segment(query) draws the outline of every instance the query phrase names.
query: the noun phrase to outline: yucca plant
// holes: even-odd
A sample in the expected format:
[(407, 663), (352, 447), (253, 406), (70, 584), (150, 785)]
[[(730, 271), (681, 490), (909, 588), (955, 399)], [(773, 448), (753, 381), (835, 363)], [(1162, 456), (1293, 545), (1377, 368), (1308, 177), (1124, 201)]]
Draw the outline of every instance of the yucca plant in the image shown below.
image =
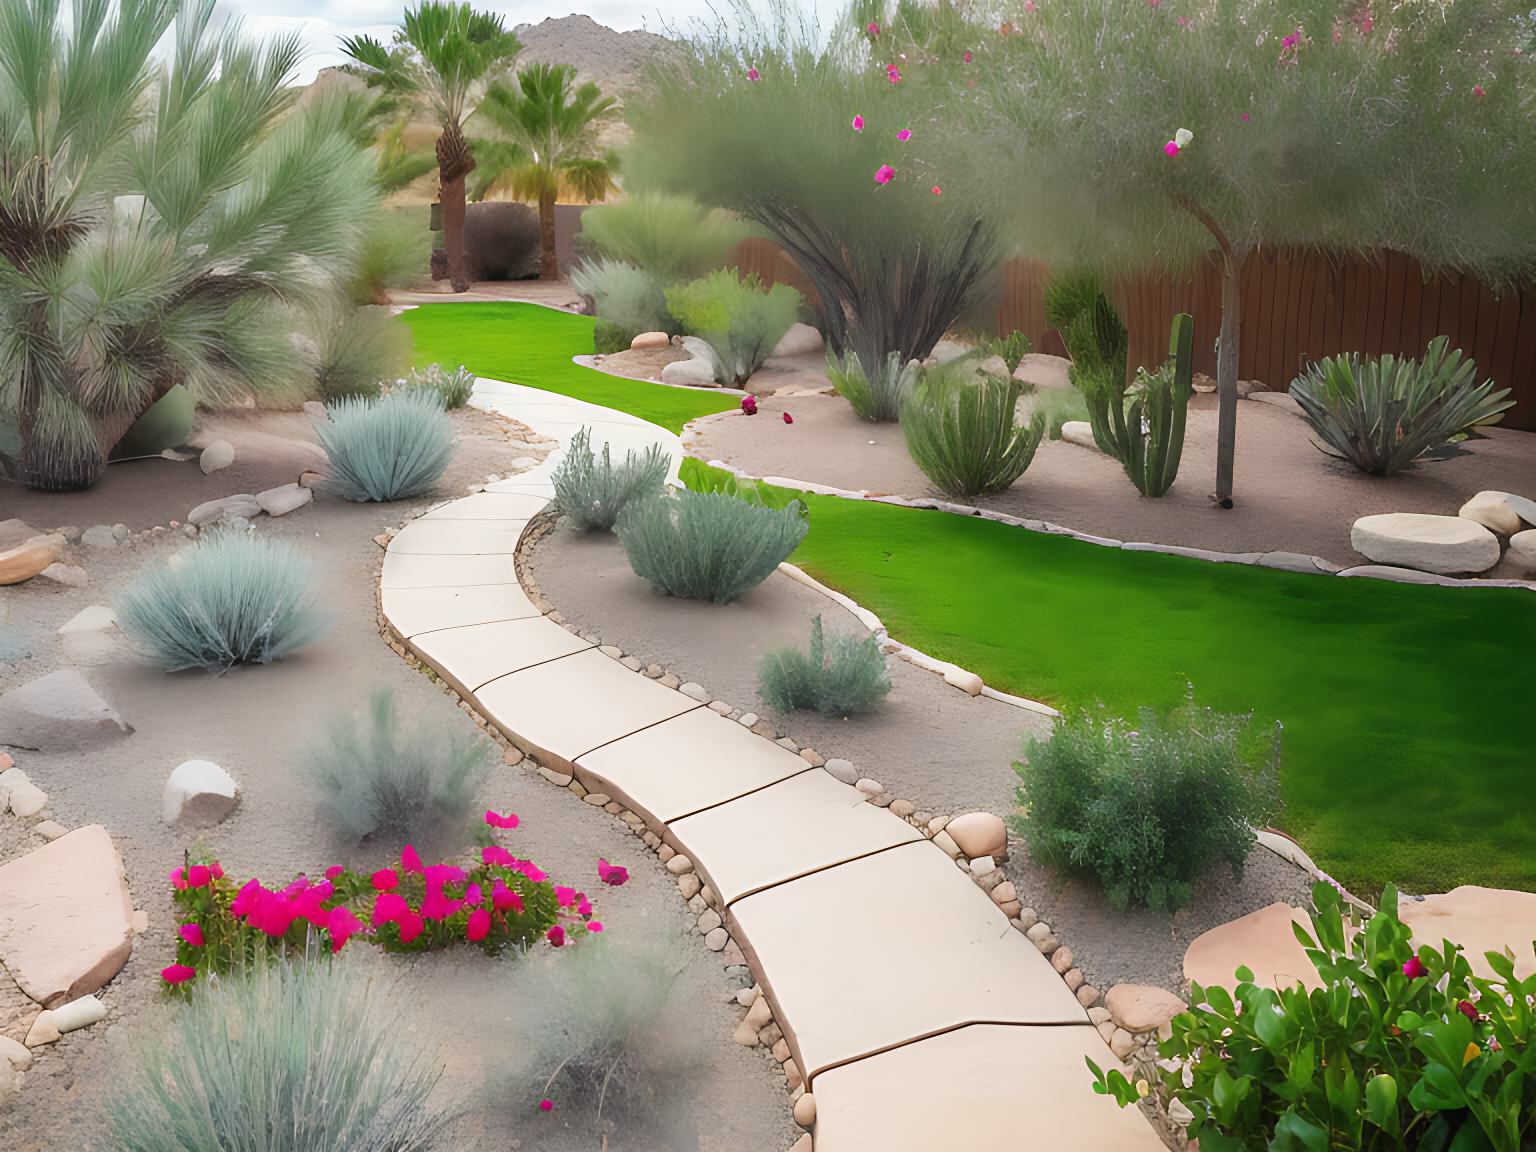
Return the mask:
[(796, 549), (808, 530), (805, 507), (797, 500), (782, 509), (753, 504), (723, 493), (680, 491), (676, 495), (633, 501), (622, 513), (615, 528), (634, 572), (663, 595), (728, 604), (763, 582)]
[(813, 618), (808, 654), (796, 648), (777, 649), (766, 654), (759, 668), (759, 693), (779, 713), (799, 710), (816, 711), (826, 716), (844, 717), (873, 711), (891, 689), (885, 657), (873, 636), (838, 633), (826, 638), (820, 614)]
[(901, 422), (910, 456), (936, 486), (950, 495), (969, 496), (1006, 490), (1027, 470), (1044, 435), (1045, 414), (1035, 412), (1023, 426), (1018, 421), (1018, 406), (1024, 390), (1019, 380), (1004, 379), (977, 371), (970, 357), (929, 369), (901, 410)]
[(867, 422), (893, 422), (899, 419), (903, 403), (914, 387), (920, 371), (917, 361), (903, 362), (895, 351), (887, 358), (883, 370), (872, 377), (866, 373), (861, 359), (852, 351), (841, 355), (828, 351), (827, 373), (836, 393), (846, 399), (859, 417)]
[(325, 963), (297, 960), (255, 967), (246, 974), (220, 979), (199, 990), (154, 1038), (137, 1046), (125, 1083), (109, 1111), (113, 1148), (125, 1152), (425, 1152), (439, 1147), (445, 1121), (428, 1106), (437, 1075), (421, 1061), (419, 1050), (399, 1033), (396, 1014), (366, 991), (367, 986)]
[(659, 444), (649, 445), (642, 453), (626, 452), (624, 460), (616, 465), (612, 462), (610, 445), (605, 441), (600, 456), (590, 450), (590, 429), (583, 427), (572, 438), (563, 458), (552, 476), (556, 506), (573, 526), (583, 532), (611, 530), (626, 505), (634, 499), (661, 494), (666, 484), (670, 459)]
[(797, 291), (785, 284), (764, 285), (755, 273), (741, 280), (737, 269), (719, 269), (700, 279), (665, 290), (667, 306), (686, 332), (702, 338), (708, 346), (717, 384), (741, 387), (762, 364), (798, 317), (801, 299)]
[(1179, 313), (1172, 322), (1169, 361), (1156, 372), (1139, 371), (1135, 394), (1125, 418), (1127, 433), (1126, 454), (1122, 460), (1125, 471), (1143, 495), (1159, 497), (1165, 494), (1176, 478), (1182, 456), (1188, 401), (1192, 391), (1192, 317)]
[(1370, 359), (1356, 356), (1330, 357), (1310, 367), (1290, 385), (1290, 393), (1323, 443), (1317, 447), (1370, 474), (1388, 476), (1443, 448), (1480, 425), (1496, 423), (1513, 404), (1509, 389), (1495, 390), (1491, 380), (1476, 384), (1476, 365), (1441, 336), (1431, 341), (1422, 360), (1386, 356)]
[(193, 668), (219, 673), (236, 664), (271, 662), (314, 640), (326, 629), (327, 622), (314, 603), (312, 566), (290, 545), (226, 528), (208, 531), (172, 565), (161, 561), (148, 564), (116, 600), (119, 625), (160, 667), (170, 672)]
[(440, 396), (432, 389), (405, 389), (374, 397), (348, 397), (327, 406), (327, 420), (314, 420), (314, 428), (330, 463), (323, 481), (325, 487), (352, 501), (393, 501), (430, 491), (445, 470), (454, 449), (454, 435)]

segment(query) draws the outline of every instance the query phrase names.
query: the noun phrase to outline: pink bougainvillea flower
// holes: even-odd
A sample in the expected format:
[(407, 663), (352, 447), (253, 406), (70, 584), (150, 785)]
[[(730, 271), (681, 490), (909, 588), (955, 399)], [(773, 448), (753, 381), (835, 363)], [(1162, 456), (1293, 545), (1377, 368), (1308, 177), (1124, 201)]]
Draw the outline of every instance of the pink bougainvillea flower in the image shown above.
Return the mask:
[(174, 889), (178, 891), (184, 890), (188, 887), (184, 869), (180, 868), (174, 868), (169, 874), (170, 881)]
[(418, 854), (412, 845), (407, 844), (402, 850), (401, 859), (402, 869), (409, 873), (420, 873), (424, 871), (424, 867)]
[(466, 930), (466, 939), (472, 943), (483, 941), (489, 933), (491, 925), (491, 912), (484, 908), (477, 908), (469, 917)]
[(205, 865), (192, 865), (187, 872), (187, 886), (193, 888), (205, 887), (211, 882), (212, 876), (211, 869)]
[(1298, 37), (1293, 33), (1282, 38), (1282, 49), (1292, 49), (1296, 47), (1298, 43)]
[(519, 817), (513, 813), (502, 815), (488, 809), (484, 816), (485, 823), (492, 827), (502, 829), (513, 829), (519, 826)]
[(577, 912), (584, 917), (590, 917), (592, 913), (593, 909), (591, 902), (584, 893), (578, 893)]
[(540, 1100), (538, 1106), (541, 1112), (550, 1112), (554, 1105), (550, 1099), (545, 1098)]
[(751, 416), (756, 415), (758, 410), (757, 401), (754, 396), (749, 395), (742, 398), (740, 404), (741, 410), (747, 415)]
[(1474, 85), (1472, 91), (1475, 98), (1480, 99), (1484, 98), (1485, 95), (1485, 91), (1481, 85)]
[(965, 63), (971, 63), (973, 60), (973, 53), (968, 49), (963, 52), (963, 59)]
[(333, 888), (327, 880), (308, 888), (291, 899), (290, 904), (295, 918), (301, 918), (318, 927), (326, 927), (328, 922), (328, 912), (323, 906), (323, 902), (332, 896)]
[(419, 914), (423, 919), (436, 920), (446, 920), (455, 914), (463, 905), (463, 901), (448, 898), (439, 886), (428, 886), (419, 909)]
[(887, 67), (887, 77), (890, 84), (896, 84), (900, 82), (902, 78), (901, 72), (897, 66), (893, 64)]
[(525, 908), (520, 894), (509, 889), (499, 877), (495, 882), (492, 889), (492, 907), (497, 912), (504, 912), (510, 909), (517, 914), (521, 914)]
[(370, 877), (371, 885), (376, 891), (385, 892), (392, 890), (398, 885), (398, 876), (395, 871), (387, 868), (374, 871)]
[(200, 948), (204, 943), (204, 935), (201, 926), (196, 923), (190, 922), (181, 925), (177, 932), (180, 938), (190, 945)]
[(346, 869), (341, 865), (334, 865), (325, 869), (324, 876), (327, 881), (334, 881), (340, 877)]
[(1180, 150), (1178, 144), (1172, 140), (1168, 140), (1163, 147), (1163, 150), (1167, 156), (1174, 157), (1178, 155)]
[(209, 867), (213, 877), (221, 880), (224, 876), (224, 872), (218, 861), (210, 862)]
[(853, 118), (851, 122), (852, 129), (856, 132), (862, 132), (864, 125), (864, 119), (861, 114), (856, 114)]
[(478, 884), (470, 884), (466, 889), (464, 900), (466, 905), (477, 906), (483, 902), (483, 888)]
[(1405, 975), (1411, 979), (1416, 979), (1426, 976), (1428, 971), (1426, 967), (1416, 954), (1403, 963), (1402, 969)]
[(576, 893), (574, 889), (567, 886), (562, 886), (556, 885), (554, 890), (559, 908), (567, 908), (574, 904), (576, 900)]
[(594, 933), (600, 933), (605, 929), (601, 922), (593, 920), (588, 922), (586, 926), (588, 931)]
[(517, 863), (511, 853), (499, 845), (489, 845), (482, 848), (482, 860), (485, 864), (511, 868)]
[(326, 927), (330, 934), (332, 953), (339, 952), (351, 936), (365, 930), (365, 926), (347, 907), (339, 905), (329, 910)]
[(519, 869), (528, 880), (533, 883), (541, 883), (546, 879), (548, 874), (538, 868), (530, 861), (524, 861), (519, 864)]
[(782, 413), (782, 419), (785, 424), (793, 424), (794, 422), (793, 417), (786, 411)]
[(291, 898), (303, 891), (309, 886), (309, 882), (306, 876), (302, 874), (280, 891), (280, 894), (285, 898)]
[(622, 886), (628, 879), (628, 873), (626, 868), (609, 864), (605, 859), (599, 858), (597, 871), (600, 879), (604, 884), (611, 886)]
[(895, 175), (895, 170), (889, 164), (883, 164), (877, 170), (874, 177), (875, 184), (883, 185), (890, 183)]
[(934, 185), (931, 190), (932, 194), (936, 197), (941, 196), (942, 190), (940, 186)]
[(557, 948), (562, 947), (565, 942), (565, 929), (560, 924), (555, 924), (549, 928), (546, 934), (546, 938), (551, 945)]
[(871, 21), (866, 28), (868, 35), (872, 38), (878, 37), (880, 33), (880, 28), (878, 23)]
[(1249, 123), (1251, 118), (1249, 114), (1245, 112), (1241, 114), (1240, 119), (1242, 123)]
[(192, 979), (196, 976), (196, 969), (188, 965), (175, 964), (162, 968), (161, 975), (163, 980), (169, 984), (175, 985), (183, 983)]
[(410, 908), (405, 898), (393, 892), (382, 892), (375, 899), (371, 917), (371, 925), (376, 928), (388, 923), (397, 922), (404, 916), (410, 913)]
[(899, 142), (906, 142), (910, 140), (912, 136), (912, 131), (906, 128), (899, 130), (896, 136)]
[(412, 912), (408, 912), (398, 920), (399, 937), (402, 943), (410, 943), (419, 936), (424, 929), (424, 922), (422, 917)]
[(746, 74), (748, 79), (755, 82), (760, 79), (760, 72), (754, 67), (749, 67)]
[(230, 914), (236, 917), (245, 917), (253, 908), (260, 893), (264, 890), (257, 879), (253, 878), (243, 885), (230, 905)]

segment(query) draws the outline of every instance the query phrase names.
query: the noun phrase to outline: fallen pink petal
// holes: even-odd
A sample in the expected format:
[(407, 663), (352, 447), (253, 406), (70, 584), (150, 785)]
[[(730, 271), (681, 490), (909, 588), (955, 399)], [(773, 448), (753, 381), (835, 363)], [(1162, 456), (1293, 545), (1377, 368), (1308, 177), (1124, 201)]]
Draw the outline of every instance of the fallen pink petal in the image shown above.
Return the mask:
[(882, 185), (889, 184), (895, 175), (895, 169), (887, 164), (879, 167), (874, 176), (875, 183)]
[(899, 142), (906, 142), (910, 140), (912, 136), (911, 130), (903, 128), (897, 133), (896, 137)]
[(862, 132), (865, 123), (862, 115), (856, 114), (853, 118), (851, 122), (852, 129), (856, 132)]

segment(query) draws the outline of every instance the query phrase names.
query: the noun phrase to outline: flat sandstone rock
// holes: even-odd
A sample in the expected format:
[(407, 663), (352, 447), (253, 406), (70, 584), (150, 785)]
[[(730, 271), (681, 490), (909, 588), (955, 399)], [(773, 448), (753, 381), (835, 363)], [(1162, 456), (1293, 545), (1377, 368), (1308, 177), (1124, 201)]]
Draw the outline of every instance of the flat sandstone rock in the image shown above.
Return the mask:
[(1460, 516), (1439, 516), (1411, 513), (1389, 513), (1363, 517), (1355, 521), (1351, 534), (1351, 546), (1377, 564), (1401, 566), (1444, 575), (1482, 572), (1494, 566), (1500, 559), (1499, 543), (1494, 534), (1480, 523)]

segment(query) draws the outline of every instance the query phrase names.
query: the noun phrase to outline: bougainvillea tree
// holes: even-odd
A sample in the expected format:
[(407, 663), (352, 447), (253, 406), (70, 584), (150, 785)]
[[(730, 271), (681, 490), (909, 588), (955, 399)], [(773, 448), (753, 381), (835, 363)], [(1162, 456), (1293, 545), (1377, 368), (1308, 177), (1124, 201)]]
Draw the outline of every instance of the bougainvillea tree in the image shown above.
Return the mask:
[(1048, 260), (1090, 263), (1109, 271), (1181, 269), (1214, 254), (1224, 281), (1217, 379), (1220, 404), (1216, 497), (1231, 506), (1243, 260), (1262, 245), (1309, 246), (1339, 252), (1402, 251), (1433, 267), (1461, 269), (1498, 282), (1536, 267), (1536, 119), (1525, 0), (1024, 0), (1010, 3), (974, 50), (979, 76), (993, 103), (975, 146), (1010, 171), (1024, 247)]

